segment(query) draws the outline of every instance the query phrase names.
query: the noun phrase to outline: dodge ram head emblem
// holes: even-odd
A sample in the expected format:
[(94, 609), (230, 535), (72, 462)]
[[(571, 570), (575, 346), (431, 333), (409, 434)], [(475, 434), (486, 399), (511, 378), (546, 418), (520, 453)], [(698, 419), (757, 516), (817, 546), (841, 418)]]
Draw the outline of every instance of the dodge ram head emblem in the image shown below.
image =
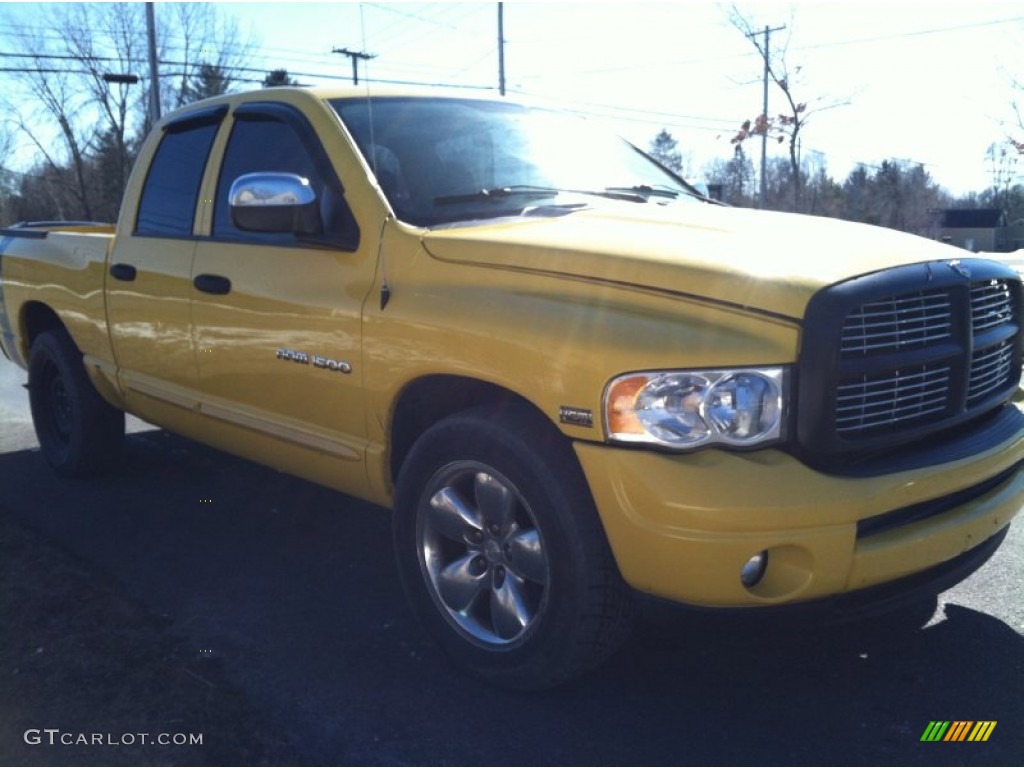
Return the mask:
[(971, 270), (959, 260), (953, 260), (947, 263), (947, 266), (960, 275), (965, 278), (971, 278)]

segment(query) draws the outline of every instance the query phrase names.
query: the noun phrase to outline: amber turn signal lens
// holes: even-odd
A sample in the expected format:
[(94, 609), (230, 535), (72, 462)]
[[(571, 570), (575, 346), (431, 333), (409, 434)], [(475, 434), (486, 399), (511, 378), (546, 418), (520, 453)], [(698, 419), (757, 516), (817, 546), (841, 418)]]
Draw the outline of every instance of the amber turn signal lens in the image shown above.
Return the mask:
[(610, 434), (642, 434), (646, 431), (636, 414), (636, 400), (638, 395), (649, 382), (651, 377), (645, 375), (639, 375), (631, 377), (620, 378), (613, 383), (608, 395), (608, 430)]

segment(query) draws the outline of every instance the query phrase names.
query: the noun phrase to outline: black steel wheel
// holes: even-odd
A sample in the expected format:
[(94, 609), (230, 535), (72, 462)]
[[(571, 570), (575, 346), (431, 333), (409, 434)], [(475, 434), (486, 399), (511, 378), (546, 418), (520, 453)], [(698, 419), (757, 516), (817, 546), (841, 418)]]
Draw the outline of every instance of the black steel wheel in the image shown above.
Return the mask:
[(45, 459), (60, 474), (73, 477), (93, 474), (110, 468), (117, 457), (124, 434), (124, 413), (108, 404), (99, 394), (89, 379), (82, 362), (82, 356), (65, 330), (57, 329), (39, 334), (32, 344), (29, 361), (29, 385), (30, 405), (36, 433)]
[(399, 479), (394, 529), (397, 558), (406, 592), (422, 624), (456, 664), (477, 677), (512, 689), (545, 689), (582, 674), (604, 661), (623, 641), (632, 623), (632, 601), (615, 565), (582, 473), (567, 441), (553, 427), (524, 407), (495, 420), (486, 410), (476, 409), (442, 420), (419, 438), (402, 468)]

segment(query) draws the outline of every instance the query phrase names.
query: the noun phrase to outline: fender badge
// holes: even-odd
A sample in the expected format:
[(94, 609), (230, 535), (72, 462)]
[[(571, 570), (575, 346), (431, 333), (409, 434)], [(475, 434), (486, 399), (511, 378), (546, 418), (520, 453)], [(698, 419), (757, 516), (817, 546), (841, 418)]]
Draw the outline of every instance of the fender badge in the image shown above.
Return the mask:
[(966, 279), (971, 277), (971, 270), (959, 260), (954, 260), (947, 263), (948, 267)]
[(593, 428), (593, 412), (588, 409), (577, 408), (565, 406), (561, 406), (559, 410), (559, 415), (561, 423), (588, 428)]

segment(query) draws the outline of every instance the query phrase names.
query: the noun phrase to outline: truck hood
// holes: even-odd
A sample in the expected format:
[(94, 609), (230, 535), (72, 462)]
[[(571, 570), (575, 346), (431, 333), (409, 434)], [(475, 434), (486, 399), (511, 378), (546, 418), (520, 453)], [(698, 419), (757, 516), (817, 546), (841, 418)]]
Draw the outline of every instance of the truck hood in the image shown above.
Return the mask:
[(447, 261), (553, 274), (693, 297), (800, 319), (811, 296), (822, 287), (853, 277), (904, 264), (938, 260), (953, 261), (967, 253), (923, 238), (882, 228), (817, 217), (705, 205), (603, 202), (599, 206), (549, 215), (521, 217), (427, 231), (423, 237), (424, 247), (433, 257)]

